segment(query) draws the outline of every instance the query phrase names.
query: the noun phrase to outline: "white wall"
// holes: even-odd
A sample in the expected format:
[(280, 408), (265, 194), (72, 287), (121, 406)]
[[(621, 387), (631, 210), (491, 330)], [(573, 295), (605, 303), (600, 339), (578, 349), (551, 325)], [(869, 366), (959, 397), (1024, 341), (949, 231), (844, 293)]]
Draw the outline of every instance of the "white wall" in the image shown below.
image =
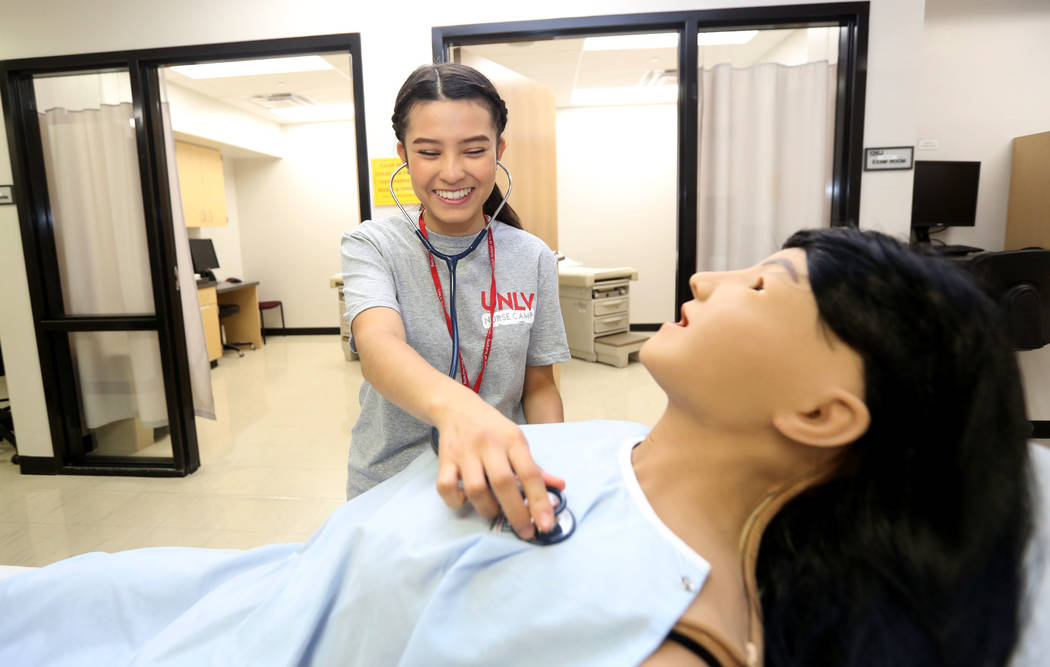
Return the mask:
[[(1050, 5), (1044, 0), (1004, 0), (993, 4), (971, 0), (927, 0), (918, 121), (919, 137), (938, 140), (939, 149), (916, 151), (916, 159), (981, 161), (976, 224), (973, 228), (951, 228), (937, 236), (949, 243), (959, 243), (1001, 251), (1005, 237), (1013, 137), (1050, 131)], [(1032, 419), (1050, 420), (1050, 346), (1019, 354), (1029, 413)]]
[(991, 250), (1001, 250), (1004, 244), (1013, 137), (1050, 131), (1050, 4), (1045, 0), (1007, 0), (990, 4), (973, 0), (928, 0), (922, 56), (918, 121), (918, 137), (938, 140), (938, 150), (916, 150), (916, 159), (981, 161), (976, 224), (973, 228), (952, 228), (936, 236), (950, 243), (971, 245)]
[[(286, 158), (278, 160), (236, 160), (235, 175), (245, 278), (260, 281), (259, 300), (275, 299), (283, 302), (287, 327), (339, 327), (337, 292), (328, 286), (329, 277), (341, 270), (339, 249), (342, 234), (356, 226), (360, 219), (356, 165), (355, 128), (353, 122), (330, 122), (284, 126)], [(265, 312), (267, 328), (280, 326), (279, 313), (273, 310)]]
[[(297, 3), (251, 0), (185, 0), (175, 3), (152, 0), (112, 0), (104, 6), (79, 0), (40, 0), (7, 5), (3, 20), (4, 37), (0, 42), (0, 59), (6, 59), (353, 32), (361, 33), (369, 157), (393, 156), (394, 140), (389, 122), (392, 104), (402, 80), (414, 67), (431, 61), (431, 27), (488, 22), (782, 4), (794, 4), (797, 0), (581, 0), (570, 4), (559, 0), (537, 0), (529, 4), (473, 0), (457, 3), (435, 3), (422, 0), (407, 0), (395, 6), (382, 3), (358, 3), (341, 0), (303, 0)], [(924, 4), (923, 0), (871, 0), (864, 143), (868, 146), (912, 144), (916, 135), (916, 102)], [(27, 445), (42, 453), (50, 450), (37, 356), (30, 339), (15, 337), (14, 350), (4, 345), (9, 384), (14, 397), (13, 412), (19, 431), (39, 440)], [(907, 233), (911, 188), (911, 172), (864, 173), (860, 224), (903, 235)], [(8, 293), (26, 283), (21, 265), (14, 262), (0, 266), (5, 329), (32, 330), (29, 306)], [(21, 244), (14, 207), (0, 207), (0, 247), (21, 256)], [(8, 170), (7, 142), (0, 144), (0, 169)], [(375, 215), (393, 214), (395, 207), (374, 210)]]
[(677, 105), (656, 105), (579, 107), (558, 109), (556, 123), (558, 194), (559, 250), (569, 258), (596, 267), (631, 266), (639, 271), (639, 280), (631, 285), (631, 323), (660, 323), (677, 319), (675, 308), (675, 261), (677, 253)]

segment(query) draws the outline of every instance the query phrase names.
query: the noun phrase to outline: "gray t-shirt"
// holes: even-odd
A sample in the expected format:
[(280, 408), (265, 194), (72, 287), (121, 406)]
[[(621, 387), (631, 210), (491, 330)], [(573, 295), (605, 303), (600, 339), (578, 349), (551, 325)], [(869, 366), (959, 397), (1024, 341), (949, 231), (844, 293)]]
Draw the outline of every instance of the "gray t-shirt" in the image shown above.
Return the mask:
[[(491, 349), (480, 390), (480, 397), (516, 423), (526, 423), (521, 401), (526, 366), (543, 366), (570, 360), (560, 308), (555, 255), (541, 240), (530, 234), (495, 220), (490, 227), (495, 245), (496, 309)], [(442, 308), (434, 287), (426, 252), (410, 224), (400, 215), (381, 220), (365, 222), (342, 238), (342, 263), (347, 320), (351, 322), (360, 312), (373, 307), (389, 307), (400, 313), (409, 345), (438, 370), (446, 374), (451, 363), (452, 347)], [(354, 497), (403, 469), (431, 443), (431, 428), (392, 403), (365, 381), (360, 390), (361, 415), (353, 428), (348, 465), (347, 498)], [(456, 294), (461, 356), (472, 384), (477, 380), (489, 319), (491, 272), (487, 238), (469, 256), (459, 261), (456, 270)], [(428, 230), (428, 238), (436, 250), (451, 255), (467, 249), (475, 236), (459, 237), (441, 235)], [(443, 259), (434, 258), (447, 307), (449, 300), (447, 267)]]

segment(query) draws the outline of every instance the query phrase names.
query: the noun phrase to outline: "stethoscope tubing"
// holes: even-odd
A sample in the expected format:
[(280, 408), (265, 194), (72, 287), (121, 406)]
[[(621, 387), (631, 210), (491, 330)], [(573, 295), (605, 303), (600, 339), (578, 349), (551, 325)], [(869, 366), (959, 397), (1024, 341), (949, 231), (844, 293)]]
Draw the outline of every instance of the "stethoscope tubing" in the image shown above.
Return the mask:
[[(485, 226), (476, 236), (467, 249), (454, 255), (448, 255), (437, 250), (417, 228), (415, 233), (428, 253), (444, 261), (449, 271), (449, 304), (450, 334), (453, 352), (448, 377), (455, 378), (460, 356), (458, 321), (456, 310), (456, 269), (458, 261), (470, 255), (490, 231), (490, 222), (495, 220), (507, 201), (513, 188), (513, 180), (509, 169), (497, 159), (496, 164), (504, 171), (508, 179), (508, 188), (500, 204), (489, 218), (489, 222)], [(547, 533), (536, 532), (536, 536), (527, 542), (543, 546), (555, 544), (567, 539), (575, 530), (575, 517), (569, 509), (562, 491), (547, 485), (548, 493), (553, 494), (557, 501), (553, 508), (556, 523), (554, 529)], [(407, 211), (398, 198), (394, 188), (394, 180), (397, 174), (408, 166), (406, 161), (392, 172), (388, 185), (392, 198), (411, 227), (414, 224)], [(438, 454), (439, 433), (436, 427), (431, 427), (433, 453)], [(495, 322), (490, 322), (490, 326), (495, 326)]]

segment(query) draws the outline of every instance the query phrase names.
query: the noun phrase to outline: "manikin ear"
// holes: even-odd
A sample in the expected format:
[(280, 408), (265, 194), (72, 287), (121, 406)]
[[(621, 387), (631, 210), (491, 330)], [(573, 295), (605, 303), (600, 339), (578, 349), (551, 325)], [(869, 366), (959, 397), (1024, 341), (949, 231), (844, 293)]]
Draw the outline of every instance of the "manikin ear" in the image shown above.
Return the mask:
[(399, 157), (402, 161), (407, 163), (407, 154), (404, 146), (401, 142), (397, 142), (396, 150)]
[(820, 447), (838, 447), (852, 443), (866, 432), (870, 424), (870, 414), (864, 401), (853, 393), (837, 387), (810, 411), (785, 410), (773, 415), (773, 425), (785, 437), (806, 445)]
[(501, 160), (504, 152), (506, 148), (506, 140), (501, 135), (497, 148), (497, 160)]

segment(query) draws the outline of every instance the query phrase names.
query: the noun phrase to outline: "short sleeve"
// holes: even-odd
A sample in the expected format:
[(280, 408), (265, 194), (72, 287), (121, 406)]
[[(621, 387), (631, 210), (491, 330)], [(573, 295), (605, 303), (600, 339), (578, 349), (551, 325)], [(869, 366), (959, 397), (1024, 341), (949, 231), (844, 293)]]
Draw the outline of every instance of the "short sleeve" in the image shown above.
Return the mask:
[(388, 307), (400, 313), (391, 263), (384, 256), (376, 240), (359, 228), (354, 231), (343, 235), (341, 246), (341, 260), (344, 298), (347, 310), (343, 315), (350, 324), (359, 313), (373, 307)]
[(570, 357), (559, 300), (556, 259), (553, 252), (544, 247), (539, 254), (537, 265), (537, 301), (526, 359), (526, 366), (544, 366), (569, 361)]

